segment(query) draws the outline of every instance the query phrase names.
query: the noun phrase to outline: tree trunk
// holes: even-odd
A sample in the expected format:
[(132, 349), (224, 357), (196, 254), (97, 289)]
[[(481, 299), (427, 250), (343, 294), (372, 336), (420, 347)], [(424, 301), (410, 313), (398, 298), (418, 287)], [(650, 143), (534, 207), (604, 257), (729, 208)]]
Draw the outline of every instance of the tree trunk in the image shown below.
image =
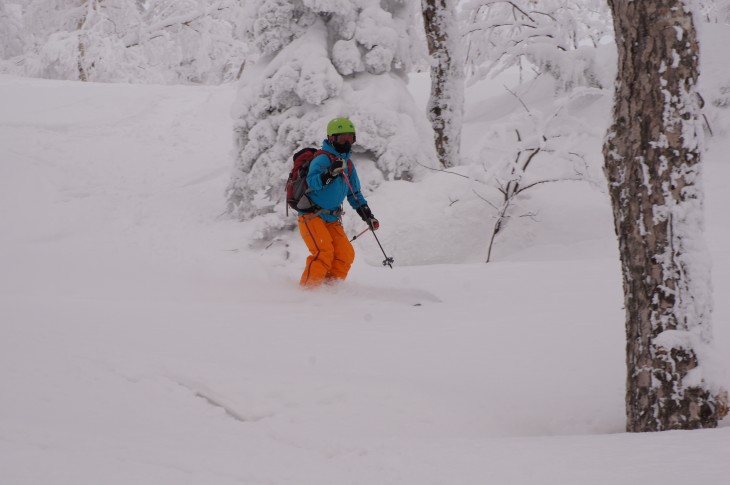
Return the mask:
[(692, 17), (681, 0), (607, 0), (613, 12), (619, 59), (612, 124), (604, 144), (605, 170), (608, 179), (622, 266), (626, 315), (627, 353), (627, 430), (633, 432), (714, 427), (727, 412), (727, 393), (702, 378), (705, 363), (699, 360), (711, 340), (711, 284), (703, 237), (702, 190), (700, 184), (700, 137), (699, 110), (696, 89), (698, 74), (699, 49)]
[(456, 14), (455, 0), (422, 0), (422, 7), (426, 37), (431, 58), (431, 93), (427, 109), (429, 118), (433, 126), (436, 152), (442, 165), (449, 168), (458, 162), (461, 134), (464, 97), (464, 63)]
[(89, 79), (86, 58), (86, 48), (87, 36), (85, 30), (87, 25), (90, 21), (96, 8), (96, 2), (101, 0), (85, 0), (82, 6), (84, 11), (77, 24), (78, 38), (78, 50), (77, 65), (79, 80), (85, 82)]

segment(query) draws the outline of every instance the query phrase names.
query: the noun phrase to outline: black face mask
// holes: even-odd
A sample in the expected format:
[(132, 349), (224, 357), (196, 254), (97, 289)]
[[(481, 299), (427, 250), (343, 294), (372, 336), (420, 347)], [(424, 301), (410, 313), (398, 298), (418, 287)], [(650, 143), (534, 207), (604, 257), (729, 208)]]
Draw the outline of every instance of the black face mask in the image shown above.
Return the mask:
[(333, 142), (333, 147), (340, 153), (347, 153), (351, 150), (352, 144), (349, 142), (341, 143)]

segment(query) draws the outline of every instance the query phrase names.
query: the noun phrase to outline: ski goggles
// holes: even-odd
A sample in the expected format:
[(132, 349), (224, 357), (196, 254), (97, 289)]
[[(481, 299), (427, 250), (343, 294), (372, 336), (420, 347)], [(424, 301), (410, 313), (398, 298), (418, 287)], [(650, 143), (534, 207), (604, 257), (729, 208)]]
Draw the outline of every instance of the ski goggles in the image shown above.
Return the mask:
[(356, 140), (356, 135), (353, 133), (343, 133), (334, 135), (333, 134), (334, 140), (337, 143), (343, 144), (346, 143), (354, 144)]

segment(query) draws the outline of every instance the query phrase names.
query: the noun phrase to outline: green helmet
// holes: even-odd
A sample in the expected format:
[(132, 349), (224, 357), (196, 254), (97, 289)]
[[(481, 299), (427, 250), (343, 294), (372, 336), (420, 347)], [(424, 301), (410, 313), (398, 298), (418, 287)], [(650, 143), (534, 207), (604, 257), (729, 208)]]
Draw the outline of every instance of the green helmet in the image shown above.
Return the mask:
[(327, 136), (346, 133), (350, 133), (355, 134), (355, 128), (353, 123), (347, 118), (335, 118), (328, 123), (327, 128)]

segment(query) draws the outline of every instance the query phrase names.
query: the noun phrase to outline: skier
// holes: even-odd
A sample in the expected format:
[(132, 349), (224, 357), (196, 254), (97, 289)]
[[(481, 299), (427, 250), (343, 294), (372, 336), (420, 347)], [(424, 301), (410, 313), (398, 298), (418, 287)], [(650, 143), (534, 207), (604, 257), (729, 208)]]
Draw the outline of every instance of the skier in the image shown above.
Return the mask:
[(352, 146), (356, 140), (356, 132), (353, 124), (348, 118), (335, 118), (327, 124), (327, 139), (323, 141), (322, 150), (332, 155), (321, 154), (312, 159), (307, 176), (307, 183), (310, 190), (307, 195), (318, 208), (314, 213), (299, 212), (298, 223), (300, 233), (310, 252), (299, 285), (308, 288), (316, 287), (324, 283), (345, 279), (354, 260), (355, 252), (341, 224), (342, 205), (346, 196), (349, 203), (374, 232), (379, 228), (379, 222), (373, 215), (360, 189), (360, 182), (353, 163), (350, 158)]

